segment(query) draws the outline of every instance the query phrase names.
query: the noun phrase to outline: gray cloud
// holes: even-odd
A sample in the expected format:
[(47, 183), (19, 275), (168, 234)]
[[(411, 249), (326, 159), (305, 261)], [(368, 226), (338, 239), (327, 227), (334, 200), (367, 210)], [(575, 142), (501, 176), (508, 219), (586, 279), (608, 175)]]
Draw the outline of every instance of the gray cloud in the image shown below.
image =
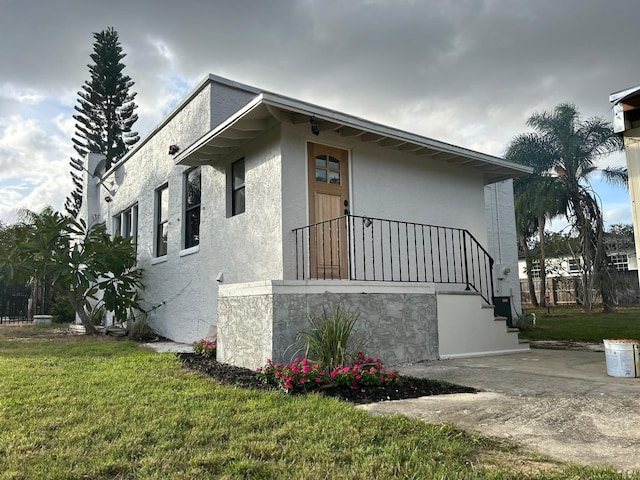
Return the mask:
[[(140, 120), (136, 128), (143, 134), (156, 125), (170, 106), (209, 72), (446, 141), (500, 155), (509, 139), (526, 130), (525, 120), (533, 111), (547, 110), (564, 101), (574, 102), (585, 116), (611, 117), (608, 94), (640, 83), (640, 66), (636, 60), (638, 39), (636, 20), (640, 8), (635, 0), (502, 0), (410, 1), (262, 0), (172, 1), (112, 0), (108, 2), (81, 0), (3, 0), (0, 4), (0, 126), (12, 115), (37, 116), (45, 122), (62, 113), (71, 116), (74, 96), (88, 76), (87, 66), (95, 32), (112, 25), (118, 31), (126, 54), (126, 72), (136, 83)], [(26, 104), (30, 95), (47, 99), (42, 108)]]

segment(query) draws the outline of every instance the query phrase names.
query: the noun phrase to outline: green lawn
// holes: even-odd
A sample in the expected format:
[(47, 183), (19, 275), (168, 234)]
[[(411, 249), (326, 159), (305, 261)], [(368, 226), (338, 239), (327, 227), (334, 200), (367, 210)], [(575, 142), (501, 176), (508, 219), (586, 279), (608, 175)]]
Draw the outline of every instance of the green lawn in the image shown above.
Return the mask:
[(616, 312), (606, 314), (598, 312), (584, 313), (577, 307), (550, 307), (548, 314), (546, 308), (526, 309), (527, 314), (536, 313), (536, 328), (520, 332), (520, 337), (535, 340), (563, 340), (593, 342), (600, 342), (604, 339), (625, 338), (640, 339), (640, 307), (633, 307), (619, 308)]
[(512, 446), (461, 431), (449, 425), (431, 425), (399, 416), (373, 417), (347, 403), (314, 395), (292, 398), (277, 392), (266, 393), (218, 385), (210, 379), (184, 370), (174, 355), (154, 353), (129, 341), (106, 338), (55, 336), (55, 330), (17, 327), (0, 327), (0, 479), (155, 479), (255, 478), (274, 479), (374, 479), (573, 478), (628, 478), (608, 470), (561, 465)]

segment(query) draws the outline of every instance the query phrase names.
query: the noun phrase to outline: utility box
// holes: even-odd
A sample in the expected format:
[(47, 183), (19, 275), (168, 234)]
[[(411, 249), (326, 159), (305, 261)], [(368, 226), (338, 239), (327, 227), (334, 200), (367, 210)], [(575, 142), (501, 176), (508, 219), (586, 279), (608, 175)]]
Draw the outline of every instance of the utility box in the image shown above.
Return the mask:
[(507, 328), (515, 328), (515, 325), (513, 323), (513, 318), (511, 306), (511, 298), (508, 296), (493, 296), (494, 308), (494, 316), (507, 317)]

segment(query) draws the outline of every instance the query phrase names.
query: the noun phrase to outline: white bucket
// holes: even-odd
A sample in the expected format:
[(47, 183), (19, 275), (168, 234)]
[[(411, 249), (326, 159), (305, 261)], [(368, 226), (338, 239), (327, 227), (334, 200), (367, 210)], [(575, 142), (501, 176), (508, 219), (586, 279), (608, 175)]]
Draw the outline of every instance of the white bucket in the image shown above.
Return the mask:
[(640, 341), (629, 339), (604, 339), (606, 362), (608, 376), (615, 377), (632, 378), (640, 376)]

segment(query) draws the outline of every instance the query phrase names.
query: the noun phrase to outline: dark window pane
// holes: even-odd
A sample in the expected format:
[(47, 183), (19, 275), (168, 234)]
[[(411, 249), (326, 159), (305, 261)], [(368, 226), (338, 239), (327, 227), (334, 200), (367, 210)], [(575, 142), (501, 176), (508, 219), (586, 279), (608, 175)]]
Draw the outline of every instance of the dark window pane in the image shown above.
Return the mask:
[(232, 167), (233, 182), (232, 186), (234, 190), (243, 187), (245, 182), (245, 169), (244, 160), (241, 160), (234, 163)]
[(160, 257), (166, 255), (167, 253), (168, 226), (168, 222), (158, 225), (157, 238), (157, 251), (156, 256)]
[(200, 214), (200, 208), (187, 212), (186, 226), (185, 239), (185, 248), (189, 248), (195, 246), (199, 244), (199, 236)]
[(316, 179), (316, 181), (321, 182), (327, 182), (327, 171), (323, 169), (316, 169), (316, 175), (315, 173)]
[(329, 174), (329, 183), (334, 184), (340, 184), (340, 172), (330, 171)]
[(340, 161), (337, 159), (333, 157), (329, 157), (329, 168), (335, 170), (339, 170), (340, 168)]
[(233, 191), (233, 210), (232, 214), (235, 215), (245, 212), (245, 191), (244, 187)]

